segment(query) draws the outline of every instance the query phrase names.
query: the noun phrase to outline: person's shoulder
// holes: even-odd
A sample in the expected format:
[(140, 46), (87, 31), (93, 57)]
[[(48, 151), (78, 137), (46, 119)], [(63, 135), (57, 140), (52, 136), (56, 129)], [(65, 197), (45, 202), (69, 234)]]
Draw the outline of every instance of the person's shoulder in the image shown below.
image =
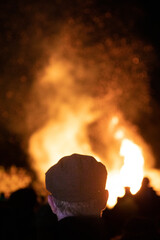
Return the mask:
[(61, 219), (58, 224), (58, 235), (62, 240), (63, 236), (67, 237), (71, 239), (82, 239), (86, 238), (90, 240), (103, 239), (108, 239), (107, 237), (107, 233), (106, 228), (107, 230), (105, 223), (102, 218), (86, 217), (68, 217)]

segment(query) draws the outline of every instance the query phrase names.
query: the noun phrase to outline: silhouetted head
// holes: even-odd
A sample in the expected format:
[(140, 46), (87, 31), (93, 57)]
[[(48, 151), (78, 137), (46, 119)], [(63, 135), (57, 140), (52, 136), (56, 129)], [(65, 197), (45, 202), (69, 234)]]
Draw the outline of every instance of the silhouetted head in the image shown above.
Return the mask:
[(26, 211), (31, 210), (33, 209), (37, 202), (37, 196), (35, 192), (32, 188), (21, 188), (23, 189), (19, 189), (14, 192), (10, 195), (9, 201), (12, 206), (18, 208), (22, 208)]
[(149, 186), (150, 181), (148, 177), (144, 177), (142, 181), (142, 186)]
[[(92, 203), (96, 201), (99, 203), (98, 210), (102, 209), (106, 206), (107, 196), (105, 188), (107, 176), (107, 171), (105, 167), (102, 163), (97, 161), (94, 157), (86, 155), (76, 154), (71, 154), (73, 155), (66, 156), (60, 159), (57, 164), (53, 165), (46, 173), (46, 188), (52, 195), (56, 201), (66, 202), (73, 205), (74, 204), (74, 208), (78, 208), (76, 206), (84, 205), (84, 203)], [(49, 203), (54, 199), (50, 198)]]

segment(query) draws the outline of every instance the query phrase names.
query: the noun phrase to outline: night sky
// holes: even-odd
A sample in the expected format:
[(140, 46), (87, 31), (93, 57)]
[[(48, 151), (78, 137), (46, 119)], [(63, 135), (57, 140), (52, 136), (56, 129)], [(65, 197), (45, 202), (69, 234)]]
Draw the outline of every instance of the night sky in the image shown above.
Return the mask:
[[(35, 102), (32, 108), (28, 107), (31, 100), (31, 91), (35, 78), (35, 74), (47, 63), (49, 56), (49, 52), (46, 47), (50, 45), (56, 38), (65, 23), (74, 21), (78, 24), (86, 25), (88, 29), (92, 28), (92, 33), (90, 37), (89, 29), (83, 44), (88, 45), (92, 45), (103, 42), (105, 38), (105, 28), (112, 39), (116, 39), (125, 37), (129, 41), (134, 38), (139, 39), (147, 45), (152, 46), (154, 54), (154, 59), (147, 56), (147, 62), (149, 78), (149, 111), (143, 110), (139, 118), (133, 118), (126, 114), (127, 118), (138, 127), (139, 131), (145, 140), (152, 148), (156, 161), (156, 167), (160, 169), (160, 75), (160, 18), (158, 1), (113, 1), (109, 0), (103, 1), (98, 0), (92, 1), (69, 0), (41, 1), (2, 0), (0, 3), (0, 160), (0, 164), (7, 168), (14, 164), (19, 167), (23, 167), (30, 169), (27, 152), (27, 146), (30, 135), (46, 121), (45, 111), (38, 107), (39, 102), (35, 98)], [(30, 124), (27, 115), (28, 113), (35, 116), (35, 121)], [(103, 19), (110, 19), (107, 21)]]

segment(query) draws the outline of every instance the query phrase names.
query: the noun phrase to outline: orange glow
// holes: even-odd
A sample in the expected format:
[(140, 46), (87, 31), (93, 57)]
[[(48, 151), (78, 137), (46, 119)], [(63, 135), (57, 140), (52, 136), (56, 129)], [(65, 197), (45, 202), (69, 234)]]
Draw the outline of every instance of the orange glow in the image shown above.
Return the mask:
[(140, 189), (141, 184), (143, 177), (143, 169), (144, 159), (140, 148), (135, 144), (131, 141), (127, 139), (123, 139), (122, 142), (120, 150), (120, 156), (123, 156), (124, 160), (123, 166), (118, 170), (120, 171), (114, 172), (114, 171), (109, 174), (109, 178), (106, 187), (109, 191), (109, 195), (108, 204), (109, 207), (113, 207), (116, 203), (117, 201), (117, 197), (121, 197), (123, 196), (125, 192), (124, 188), (127, 186), (130, 187), (131, 193), (134, 194)]
[[(108, 171), (108, 178), (106, 187), (109, 191), (108, 207), (113, 207), (116, 203), (118, 196), (124, 196), (124, 186), (130, 186), (132, 193), (135, 193), (140, 188), (143, 175), (151, 177), (151, 182), (156, 189), (156, 191), (160, 191), (160, 175), (158, 171), (154, 172), (154, 156), (151, 149), (140, 134), (137, 127), (132, 123), (138, 122), (141, 118), (141, 112), (149, 111), (150, 101), (150, 91), (148, 67), (152, 60), (154, 53), (153, 47), (135, 38), (124, 36), (120, 34), (112, 34), (112, 24), (106, 24), (110, 28), (105, 28), (105, 32), (101, 35), (102, 39), (94, 36), (94, 28), (93, 24), (81, 24), (81, 17), (76, 20), (70, 19), (64, 25), (59, 28), (57, 24), (58, 32), (54, 31), (54, 25), (51, 37), (47, 36), (38, 45), (43, 50), (40, 59), (36, 57), (31, 72), (31, 80), (26, 77), (21, 77), (19, 81), (29, 83), (22, 86), (29, 86), (29, 91), (25, 92), (27, 101), (25, 102), (23, 112), (18, 114), (21, 120), (21, 114), (25, 116), (25, 124), (21, 121), (20, 127), (14, 119), (13, 132), (21, 133), (27, 141), (30, 165), (36, 174), (39, 189), (45, 188), (44, 183), (45, 173), (49, 167), (56, 163), (62, 156), (74, 153), (93, 155), (99, 161), (103, 162)], [(0, 169), (0, 176), (1, 182), (0, 191), (10, 192), (25, 186), (31, 182), (31, 177), (24, 171), (20, 171), (16, 168), (12, 168), (9, 172)], [(99, 29), (98, 32), (102, 32), (103, 21), (106, 22), (106, 18), (116, 23), (116, 16), (112, 16), (111, 12), (107, 12), (105, 19), (95, 19), (95, 29)], [(13, 98), (14, 94), (12, 91), (8, 91), (6, 97), (8, 100)], [(2, 114), (4, 118), (9, 117), (9, 113), (5, 110)], [(21, 99), (18, 93), (15, 103)], [(120, 22), (117, 26), (123, 26)], [(124, 32), (126, 32), (126, 26), (124, 26)]]
[(16, 166), (12, 166), (7, 173), (3, 167), (0, 167), (0, 183), (1, 181), (0, 188), (0, 192), (3, 192), (7, 198), (13, 191), (19, 190), (17, 189), (22, 188), (23, 188), (28, 186), (31, 182), (31, 178), (24, 169), (15, 167)]
[[(34, 134), (30, 140), (30, 152), (33, 158), (32, 164), (36, 171), (37, 171), (42, 182), (44, 182), (44, 174), (50, 166), (56, 163), (59, 159), (65, 155), (73, 154), (71, 153), (75, 152), (85, 154), (94, 155), (98, 161), (102, 161), (106, 165), (108, 164), (97, 155), (93, 151), (86, 136), (85, 127), (85, 122), (90, 120), (93, 116), (88, 119), (89, 120), (85, 119), (85, 114), (81, 114), (79, 111), (79, 115), (75, 116), (74, 114), (66, 114), (66, 118), (65, 122), (61, 121), (54, 125), (54, 122), (50, 121), (44, 127)], [(128, 186), (131, 188), (131, 192), (135, 193), (139, 190), (143, 176), (143, 168), (144, 160), (142, 152), (139, 146), (132, 141), (124, 137), (124, 132), (119, 127), (117, 131), (119, 121), (118, 117), (114, 117), (109, 124), (109, 125), (113, 124), (113, 135), (117, 141), (121, 141), (121, 145), (118, 154), (120, 158), (116, 160), (122, 162), (122, 166), (117, 169), (111, 168), (109, 171), (107, 183), (106, 187), (109, 191), (109, 195), (108, 206), (113, 207), (116, 203), (118, 197), (123, 196), (125, 192), (123, 187)]]
[(66, 122), (60, 121), (55, 125), (54, 122), (48, 122), (46, 126), (34, 134), (32, 136), (30, 140), (30, 146), (29, 151), (33, 158), (32, 167), (37, 171), (38, 169), (38, 174), (40, 179), (44, 182), (44, 174), (50, 166), (56, 163), (59, 159), (65, 155), (69, 155), (73, 153), (93, 154), (87, 139), (86, 138), (85, 131), (84, 122), (89, 121), (89, 119), (85, 118), (85, 113), (84, 115), (80, 113), (76, 116), (70, 113), (67, 117), (67, 111), (66, 113)]
[[(56, 48), (49, 47), (50, 57), (48, 62), (41, 71), (37, 73), (36, 79), (33, 89), (33, 99), (38, 98), (42, 111), (46, 117), (39, 129), (33, 133), (29, 140), (29, 148), (28, 150), (32, 160), (31, 165), (36, 172), (40, 180), (44, 185), (44, 177), (47, 169), (65, 155), (76, 153), (93, 155), (98, 160), (104, 163), (108, 170), (108, 178), (106, 187), (109, 191), (109, 195), (108, 206), (114, 206), (118, 196), (124, 196), (124, 186), (130, 186), (133, 193), (139, 189), (143, 175), (144, 167), (143, 162), (150, 162), (154, 159), (147, 145), (144, 140), (139, 134), (136, 128), (132, 123), (128, 123), (125, 117), (129, 116), (130, 120), (134, 120), (141, 110), (141, 107), (147, 106), (148, 102), (148, 85), (146, 85), (148, 78), (145, 63), (139, 60), (141, 53), (137, 56), (135, 53), (144, 48), (144, 44), (137, 42), (129, 43), (125, 38), (113, 42), (111, 37), (107, 37), (104, 44), (97, 44), (93, 46), (83, 46), (83, 42), (81, 34), (85, 29), (80, 26), (76, 27), (77, 31), (71, 26), (66, 25), (62, 31), (62, 35), (56, 45)], [(35, 121), (34, 114), (30, 116), (29, 122)], [(80, 44), (74, 45), (77, 41), (78, 38)], [(143, 99), (141, 93), (143, 90)]]
[(115, 133), (114, 137), (117, 139), (122, 139), (124, 136), (124, 132), (121, 130), (119, 130)]
[(119, 121), (118, 116), (117, 118), (116, 116), (112, 118), (111, 121), (111, 125), (115, 126), (116, 125), (117, 125)]
[(131, 193), (136, 193), (140, 188), (144, 173), (143, 172), (144, 159), (140, 147), (139, 147), (131, 141), (127, 139), (123, 139), (120, 151), (120, 155), (124, 157), (124, 164), (120, 171), (120, 175), (122, 180), (123, 186), (129, 186), (131, 190)]

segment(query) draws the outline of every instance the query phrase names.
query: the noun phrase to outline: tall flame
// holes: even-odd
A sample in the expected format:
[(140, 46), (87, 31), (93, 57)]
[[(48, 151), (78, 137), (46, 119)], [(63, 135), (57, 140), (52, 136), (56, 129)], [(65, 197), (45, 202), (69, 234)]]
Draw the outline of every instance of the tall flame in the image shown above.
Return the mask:
[(120, 151), (120, 155), (124, 157), (124, 164), (122, 168), (121, 167), (120, 175), (124, 186), (129, 186), (131, 191), (133, 194), (137, 192), (140, 188), (144, 173), (143, 172), (144, 159), (140, 147), (135, 144), (131, 141), (127, 139), (123, 139)]
[(69, 155), (73, 153), (93, 154), (89, 144), (86, 138), (85, 123), (90, 121), (89, 115), (87, 118), (85, 113), (85, 108), (82, 115), (80, 111), (77, 115), (70, 113), (65, 112), (66, 114), (65, 121), (59, 121), (55, 126), (54, 121), (48, 122), (44, 127), (34, 134), (32, 136), (30, 140), (30, 146), (29, 150), (33, 158), (32, 164), (33, 168), (37, 171), (37, 163), (38, 165), (38, 174), (40, 179), (44, 182), (44, 172), (52, 165), (56, 163), (59, 159), (65, 155)]
[[(148, 150), (148, 146), (138, 132), (135, 126), (125, 120), (125, 117), (130, 116), (130, 121), (136, 119), (136, 117), (141, 110), (141, 106), (148, 104), (148, 86), (146, 83), (148, 78), (145, 65), (136, 54), (143, 49), (145, 54), (150, 51), (148, 47), (144, 47), (140, 42), (132, 42), (128, 46), (128, 41), (124, 39), (117, 42), (110, 38), (106, 38), (104, 44), (88, 45), (82, 45), (86, 42), (81, 40), (81, 34), (86, 28), (81, 26), (74, 28), (65, 26), (55, 47), (49, 47), (50, 58), (42, 71), (38, 72), (36, 81), (34, 82), (32, 95), (34, 100), (36, 96), (40, 107), (45, 116), (41, 123), (40, 128), (31, 135), (29, 142), (29, 152), (32, 158), (32, 166), (38, 174), (40, 180), (44, 183), (44, 174), (47, 169), (58, 161), (62, 156), (74, 153), (88, 154), (94, 156), (105, 164), (109, 173), (106, 187), (109, 191), (109, 196), (108, 205), (113, 206), (116, 202), (118, 196), (123, 196), (125, 186), (130, 186), (134, 194), (140, 187), (143, 176), (144, 167), (147, 160), (146, 156), (151, 156), (148, 162), (152, 162), (153, 157)], [(29, 123), (32, 123), (35, 116), (40, 116), (33, 113), (33, 115), (29, 114)], [(141, 94), (140, 94), (143, 90), (143, 99)], [(139, 98), (142, 102), (139, 105)]]
[(109, 191), (109, 195), (108, 206), (111, 207), (115, 205), (117, 200), (117, 197), (121, 197), (123, 196), (125, 192), (124, 188), (127, 186), (130, 187), (130, 190), (132, 194), (134, 194), (140, 189), (142, 180), (144, 175), (143, 167), (144, 163), (144, 160), (142, 152), (139, 146), (134, 143), (130, 140), (126, 138), (122, 140), (122, 142), (120, 150), (120, 156), (124, 156), (124, 161), (123, 165), (119, 171), (111, 173), (108, 180), (106, 187)]
[[(93, 116), (85, 119), (85, 114), (82, 115), (80, 111), (78, 115), (70, 114), (66, 115), (66, 118), (64, 122), (62, 121), (55, 125), (52, 121), (48, 122), (45, 127), (34, 134), (30, 140), (30, 152), (32, 155), (34, 160), (31, 165), (38, 170), (39, 177), (44, 183), (44, 172), (52, 165), (56, 163), (59, 159), (65, 155), (71, 154), (74, 152), (93, 155), (100, 161), (101, 160), (107, 166), (107, 162), (96, 154), (91, 148), (89, 141), (86, 137), (85, 127), (85, 123), (91, 121)], [(121, 145), (118, 154), (120, 158), (116, 160), (122, 162), (122, 166), (117, 169), (110, 168), (107, 182), (106, 187), (109, 191), (109, 195), (108, 206), (111, 207), (115, 205), (117, 200), (117, 196), (123, 196), (125, 192), (124, 190), (125, 186), (129, 186), (133, 194), (137, 192), (140, 188), (144, 173), (143, 171), (144, 159), (141, 148), (131, 140), (125, 138), (125, 134), (122, 128), (117, 128), (119, 121), (119, 117), (113, 116), (110, 122), (109, 127), (112, 131), (114, 133), (114, 137), (117, 141), (121, 141)], [(34, 163), (37, 158), (36, 164)], [(84, 113), (84, 108), (82, 112)]]

